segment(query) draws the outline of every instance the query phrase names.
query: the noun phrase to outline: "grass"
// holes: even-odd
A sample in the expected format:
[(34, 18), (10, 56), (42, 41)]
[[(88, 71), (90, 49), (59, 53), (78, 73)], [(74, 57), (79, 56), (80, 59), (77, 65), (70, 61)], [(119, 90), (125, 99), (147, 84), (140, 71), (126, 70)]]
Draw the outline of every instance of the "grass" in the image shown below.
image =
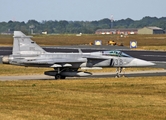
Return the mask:
[[(125, 47), (126, 46), (129, 47), (130, 45), (130, 41), (136, 40), (138, 44), (138, 49), (142, 49), (144, 47), (149, 50), (150, 49), (151, 49), (155, 46), (159, 46), (154, 49), (161, 50), (165, 50), (166, 42), (166, 36), (165, 34), (161, 35), (129, 35), (126, 37), (122, 37), (122, 38), (118, 35), (97, 35), (93, 34), (95, 35), (84, 35), (80, 36), (72, 35), (37, 35), (32, 38), (35, 41), (40, 45), (54, 46), (69, 45), (86, 45), (90, 43), (90, 42), (94, 43), (95, 40), (102, 40), (102, 44), (105, 45), (107, 45), (107, 43), (109, 40), (113, 40), (118, 43), (123, 43)], [(0, 35), (0, 45), (3, 46), (9, 45), (12, 46), (13, 41), (13, 37), (11, 36)], [(162, 47), (163, 46), (165, 47)]]
[(44, 70), (45, 71), (53, 70), (53, 68), (39, 68), (31, 67), (17, 66), (5, 64), (0, 64), (0, 76), (5, 75), (5, 76), (8, 75), (6, 76), (15, 75), (25, 75), (40, 74), (44, 74)]
[(0, 117), (2, 120), (13, 119), (28, 119), (34, 120), (41, 119), (73, 120), (80, 120), (84, 119), (86, 120), (119, 119), (127, 120), (132, 119), (142, 119), (142, 120), (146, 119), (157, 120), (155, 119), (166, 120), (166, 80), (165, 82), (166, 77), (149, 77), (147, 78), (141, 77), (139, 78), (122, 78), (118, 79), (112, 78), (89, 79), (81, 80), (73, 79), (62, 81), (49, 81), (34, 80), (28, 81), (12, 81), (0, 82)]

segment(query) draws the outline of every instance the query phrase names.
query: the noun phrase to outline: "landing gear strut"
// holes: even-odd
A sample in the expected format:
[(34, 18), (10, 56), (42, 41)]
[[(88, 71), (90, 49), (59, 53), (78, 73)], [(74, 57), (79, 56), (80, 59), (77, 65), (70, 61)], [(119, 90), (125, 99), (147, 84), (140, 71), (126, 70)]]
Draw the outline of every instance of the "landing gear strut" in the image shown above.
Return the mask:
[[(63, 68), (63, 69), (57, 68), (57, 74), (55, 76), (56, 81), (58, 79), (65, 79), (67, 77), (62, 75), (61, 76), (61, 72), (65, 70), (65, 68)], [(55, 67), (54, 69), (56, 70)]]

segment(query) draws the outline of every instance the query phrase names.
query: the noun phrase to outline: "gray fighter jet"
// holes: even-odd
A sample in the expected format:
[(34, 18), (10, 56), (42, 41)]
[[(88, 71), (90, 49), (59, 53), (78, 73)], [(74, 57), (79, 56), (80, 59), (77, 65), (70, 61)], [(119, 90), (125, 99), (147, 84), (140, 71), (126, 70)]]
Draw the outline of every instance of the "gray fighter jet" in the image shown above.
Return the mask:
[(45, 75), (54, 76), (56, 80), (57, 79), (65, 79), (66, 77), (83, 76), (87, 76), (92, 75), (91, 73), (87, 72), (79, 71), (80, 67), (82, 69), (96, 69), (104, 67), (113, 67), (117, 68), (117, 72), (115, 76), (120, 77), (120, 73), (121, 73), (123, 68), (130, 67), (143, 67), (156, 65), (154, 63), (132, 57), (120, 51), (102, 51), (87, 53), (83, 53), (80, 48), (78, 53), (55, 53), (47, 52), (38, 45), (33, 41), (31, 40), (31, 36), (27, 36), (20, 31), (14, 31), (14, 38), (12, 55), (6, 56), (3, 57), (2, 60), (4, 64), (10, 64), (31, 67), (49, 67), (54, 69), (55, 70), (45, 72)]

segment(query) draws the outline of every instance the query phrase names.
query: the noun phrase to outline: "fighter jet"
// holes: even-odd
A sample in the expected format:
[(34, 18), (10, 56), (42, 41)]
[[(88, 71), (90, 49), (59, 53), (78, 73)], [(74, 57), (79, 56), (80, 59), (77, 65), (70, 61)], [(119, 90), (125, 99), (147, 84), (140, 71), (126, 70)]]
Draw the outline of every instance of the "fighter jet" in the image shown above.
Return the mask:
[(14, 31), (14, 35), (13, 38), (14, 38), (12, 54), (8, 56), (3, 56), (2, 60), (4, 64), (8, 64), (24, 66), (29, 67), (49, 67), (55, 69), (50, 71), (46, 71), (44, 74), (46, 75), (53, 76), (57, 79), (64, 79), (67, 77), (76, 77), (80, 76), (80, 77), (93, 75), (91, 74), (93, 73), (80, 71), (80, 67), (82, 69), (95, 69), (105, 67), (113, 67), (117, 68), (116, 77), (120, 77), (123, 68), (130, 67), (144, 67), (156, 65), (154, 63), (132, 57), (120, 51), (112, 50), (114, 51), (102, 51), (87, 53), (83, 53), (80, 48), (78, 53), (71, 53), (55, 52), (57, 53), (48, 52), (43, 49), (33, 41), (31, 39), (32, 36), (27, 36), (20, 31)]

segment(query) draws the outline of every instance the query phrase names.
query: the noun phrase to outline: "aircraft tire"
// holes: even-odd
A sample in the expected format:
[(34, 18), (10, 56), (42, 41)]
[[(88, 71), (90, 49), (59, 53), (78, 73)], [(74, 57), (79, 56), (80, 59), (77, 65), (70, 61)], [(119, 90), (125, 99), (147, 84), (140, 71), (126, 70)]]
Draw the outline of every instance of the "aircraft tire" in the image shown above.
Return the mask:
[(58, 75), (55, 75), (55, 78), (56, 80), (61, 79), (61, 75), (60, 74), (56, 74)]
[(63, 76), (59, 74), (55, 75), (55, 78), (56, 80), (61, 79), (65, 79), (66, 77), (67, 76)]

